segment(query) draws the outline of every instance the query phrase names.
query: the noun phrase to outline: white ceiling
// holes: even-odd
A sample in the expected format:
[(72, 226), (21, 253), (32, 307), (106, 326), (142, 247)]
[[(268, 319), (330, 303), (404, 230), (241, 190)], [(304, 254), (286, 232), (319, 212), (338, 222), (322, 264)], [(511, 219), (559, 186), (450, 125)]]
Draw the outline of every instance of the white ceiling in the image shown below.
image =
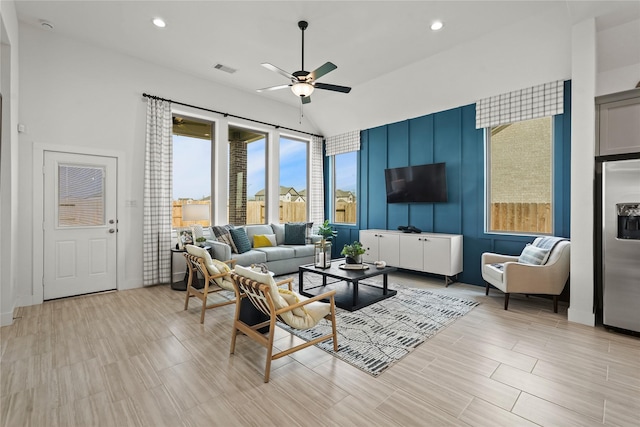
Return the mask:
[[(300, 70), (301, 38), (297, 23), (301, 18), (310, 22), (305, 37), (305, 68), (310, 71), (330, 60), (339, 68), (322, 78), (321, 82), (354, 87), (351, 94), (315, 90), (312, 103), (323, 103), (329, 108), (343, 97), (358, 97), (358, 88), (384, 76), (386, 82), (393, 73), (396, 84), (417, 80), (415, 76), (403, 74), (402, 69), (425, 59), (538, 15), (543, 17), (555, 11), (566, 15), (566, 20), (572, 24), (598, 15), (598, 28), (603, 29), (640, 18), (640, 1), (325, 1), (36, 1), (16, 0), (19, 21), (39, 27), (44, 19), (55, 27), (51, 31), (120, 52), (254, 94), (256, 89), (286, 83), (285, 78), (260, 66), (261, 62), (269, 62), (289, 72)], [(292, 105), (299, 105), (299, 100), (287, 89), (259, 94)], [(442, 20), (446, 26), (437, 33), (428, 28), (433, 20)], [(156, 28), (150, 21), (155, 17), (161, 17), (168, 23), (165, 29)], [(236, 69), (236, 73), (228, 74), (213, 68), (218, 63)]]

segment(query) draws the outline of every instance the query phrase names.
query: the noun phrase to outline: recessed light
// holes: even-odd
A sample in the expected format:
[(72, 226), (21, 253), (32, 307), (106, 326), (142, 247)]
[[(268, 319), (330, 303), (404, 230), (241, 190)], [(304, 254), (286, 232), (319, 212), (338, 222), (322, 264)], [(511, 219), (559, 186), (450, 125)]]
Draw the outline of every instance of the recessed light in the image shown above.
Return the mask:
[(160, 28), (162, 28), (166, 27), (166, 24), (164, 20), (160, 18), (154, 18), (152, 22), (153, 22), (154, 25)]
[(431, 24), (430, 28), (434, 31), (437, 31), (443, 28), (444, 24), (440, 21), (435, 21)]

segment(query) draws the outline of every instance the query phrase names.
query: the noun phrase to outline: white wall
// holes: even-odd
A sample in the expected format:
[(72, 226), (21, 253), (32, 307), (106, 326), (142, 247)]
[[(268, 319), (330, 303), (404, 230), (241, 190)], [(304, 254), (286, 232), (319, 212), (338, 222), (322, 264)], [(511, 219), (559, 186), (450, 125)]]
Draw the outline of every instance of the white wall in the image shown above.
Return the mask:
[[(457, 107), (474, 103), (480, 99), (552, 81), (571, 78), (571, 26), (567, 19), (566, 10), (556, 8), (541, 16), (533, 16), (529, 19), (489, 34), (470, 43), (463, 44), (353, 88), (351, 97), (335, 97), (331, 99), (334, 109), (322, 111), (322, 115), (315, 118), (326, 137), (356, 129), (366, 129)], [(313, 115), (315, 106), (312, 102), (307, 111)]]
[(596, 96), (620, 92), (635, 88), (640, 81), (640, 20), (635, 20), (605, 30), (599, 31), (596, 36), (597, 71)]
[(571, 321), (591, 325), (595, 323), (593, 308), (594, 271), (593, 266), (594, 241), (593, 236), (594, 219), (592, 214), (594, 203), (593, 195), (595, 142), (595, 112), (594, 99), (595, 95), (596, 51), (595, 20), (591, 19), (574, 26), (573, 32), (572, 69), (571, 168), (571, 276), (570, 281), (571, 285), (570, 304), (567, 317)]
[[(125, 184), (118, 195), (119, 213), (118, 254), (120, 274), (119, 289), (138, 287), (142, 284), (142, 207), (146, 103), (141, 94), (146, 93), (308, 132), (318, 133), (316, 127), (305, 118), (300, 125), (298, 109), (255, 95), (245, 93), (164, 68), (158, 68), (134, 58), (115, 53), (36, 28), (21, 24), (20, 29), (21, 102), (19, 112), (19, 121), (27, 130), (19, 138), (19, 171), (20, 187), (18, 203), (21, 212), (16, 229), (20, 230), (20, 253), (33, 253), (32, 240), (39, 241), (39, 235), (33, 233), (33, 211), (42, 209), (41, 202), (33, 199), (34, 178), (33, 157), (34, 144), (74, 149), (107, 150), (122, 153), (125, 161), (119, 177)], [(30, 257), (20, 257), (18, 264), (21, 280), (16, 292), (21, 305), (36, 303), (40, 279), (31, 277), (32, 267)], [(230, 118), (219, 123), (242, 121)]]
[(12, 323), (14, 309), (17, 305), (17, 288), (18, 230), (18, 171), (17, 167), (18, 155), (18, 139), (17, 128), (18, 106), (18, 23), (13, 1), (0, 1), (0, 91), (3, 96), (2, 129), (0, 153), (0, 325), (7, 325)]

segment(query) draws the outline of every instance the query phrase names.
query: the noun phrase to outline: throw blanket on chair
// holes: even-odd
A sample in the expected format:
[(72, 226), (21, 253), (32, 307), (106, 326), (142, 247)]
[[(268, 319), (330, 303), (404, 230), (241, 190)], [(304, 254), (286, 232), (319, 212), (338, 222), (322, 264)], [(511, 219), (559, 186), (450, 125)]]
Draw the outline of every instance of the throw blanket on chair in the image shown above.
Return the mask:
[(543, 249), (549, 249), (549, 252), (551, 252), (555, 246), (557, 244), (562, 241), (569, 240), (566, 238), (551, 236), (547, 237), (540, 237), (534, 242), (534, 246)]

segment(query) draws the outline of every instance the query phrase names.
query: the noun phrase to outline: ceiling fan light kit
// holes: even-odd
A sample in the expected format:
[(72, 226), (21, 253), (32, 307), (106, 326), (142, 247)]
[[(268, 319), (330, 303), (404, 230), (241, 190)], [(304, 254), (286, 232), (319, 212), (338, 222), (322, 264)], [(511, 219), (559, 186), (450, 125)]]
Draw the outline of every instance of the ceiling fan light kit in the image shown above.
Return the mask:
[(302, 70), (290, 73), (275, 66), (269, 63), (261, 63), (262, 66), (287, 78), (292, 82), (287, 85), (281, 85), (269, 87), (257, 90), (258, 92), (276, 90), (287, 87), (291, 87), (292, 92), (301, 99), (303, 105), (311, 102), (310, 96), (316, 88), (344, 93), (350, 93), (351, 87), (320, 83), (315, 82), (321, 77), (337, 68), (333, 63), (327, 62), (315, 70), (310, 72), (304, 70), (304, 32), (308, 26), (307, 21), (299, 21), (298, 26), (302, 33)]
[(313, 93), (314, 89), (314, 86), (309, 83), (303, 82), (298, 82), (300, 83), (296, 83), (291, 86), (292, 92), (296, 95), (301, 97), (305, 97), (309, 96)]

